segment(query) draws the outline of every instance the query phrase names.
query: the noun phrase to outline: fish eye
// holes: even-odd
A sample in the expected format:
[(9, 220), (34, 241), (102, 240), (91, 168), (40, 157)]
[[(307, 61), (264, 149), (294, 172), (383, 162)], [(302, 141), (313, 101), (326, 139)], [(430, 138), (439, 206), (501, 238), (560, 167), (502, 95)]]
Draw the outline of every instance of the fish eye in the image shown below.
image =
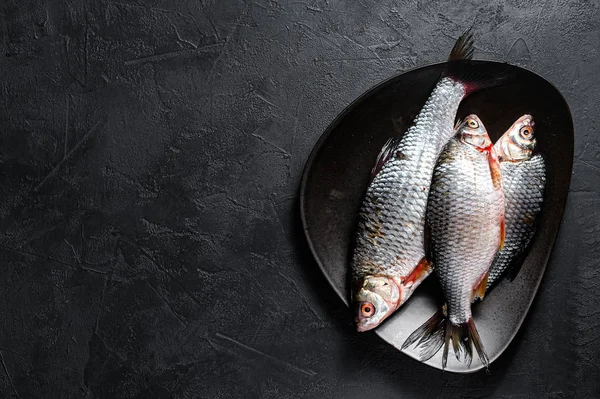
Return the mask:
[(533, 133), (531, 127), (527, 126), (521, 127), (520, 134), (523, 138), (527, 139), (531, 138), (531, 137)]
[(467, 122), (468, 127), (475, 129), (479, 127), (479, 126), (478, 122), (472, 119), (469, 119)]
[(361, 312), (364, 317), (371, 317), (374, 313), (375, 310), (373, 305), (370, 303), (363, 303), (361, 306)]

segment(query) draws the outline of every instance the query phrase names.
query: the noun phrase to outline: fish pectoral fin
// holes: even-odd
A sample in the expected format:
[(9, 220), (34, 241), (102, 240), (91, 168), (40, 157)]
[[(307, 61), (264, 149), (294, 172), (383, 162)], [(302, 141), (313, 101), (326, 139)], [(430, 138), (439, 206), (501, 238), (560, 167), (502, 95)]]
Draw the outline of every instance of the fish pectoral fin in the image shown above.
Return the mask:
[(489, 271), (486, 271), (474, 288), (472, 301), (473, 300), (478, 299), (482, 301), (485, 295), (488, 281), (489, 274)]
[(500, 163), (498, 155), (491, 143), (488, 148), (487, 146), (484, 151), (487, 155), (488, 162), (493, 185), (496, 190), (503, 190), (502, 177)]
[[(495, 189), (494, 193), (500, 193), (503, 189), (502, 181), (501, 172), (497, 156), (492, 148), (489, 156), (491, 176)], [(498, 251), (501, 251), (504, 247), (506, 233), (505, 218), (505, 212), (503, 209), (502, 214), (500, 220), (500, 234), (498, 247)]]
[(426, 219), (424, 227), (424, 242), (425, 258), (427, 258), (431, 259), (432, 246), (431, 245), (431, 228), (427, 219)]
[(423, 280), (430, 274), (433, 269), (433, 263), (429, 261), (424, 257), (421, 260), (413, 270), (402, 282), (405, 287), (409, 287), (415, 284), (415, 283), (419, 283)]
[(504, 247), (506, 232), (505, 220), (504, 215), (501, 219), (500, 224), (500, 238), (498, 250), (502, 250)]

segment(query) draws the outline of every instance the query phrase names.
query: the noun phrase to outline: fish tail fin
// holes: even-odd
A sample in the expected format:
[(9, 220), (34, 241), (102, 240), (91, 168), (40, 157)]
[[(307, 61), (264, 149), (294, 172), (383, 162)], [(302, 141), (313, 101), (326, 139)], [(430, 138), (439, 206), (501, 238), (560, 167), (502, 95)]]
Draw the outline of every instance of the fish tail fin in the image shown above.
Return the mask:
[(465, 96), (482, 89), (502, 85), (510, 82), (513, 77), (513, 73), (510, 73), (508, 64), (491, 63), (484, 66), (474, 61), (462, 60), (448, 62), (442, 76), (449, 77), (463, 85), (465, 89)]
[(513, 75), (508, 71), (509, 67), (508, 64), (491, 63), (483, 67), (475, 62), (471, 62), (474, 50), (474, 41), (472, 28), (468, 28), (457, 40), (450, 54), (443, 76), (449, 77), (463, 84), (467, 95), (479, 90), (486, 88), (500, 85), (509, 82)]
[(486, 352), (478, 332), (475, 325), (472, 316), (468, 322), (469, 330), (469, 334), (472, 342), (482, 363), (487, 369), (489, 366), (489, 358)]
[(455, 43), (448, 58), (448, 61), (469, 60), (472, 58), (474, 50), (474, 41), (472, 32), (472, 28), (467, 28), (459, 37)]
[(451, 342), (457, 360), (465, 362), (470, 367), (473, 356), (473, 347), (474, 347), (480, 360), (487, 369), (489, 365), (489, 359), (480, 338), (472, 317), (465, 323), (457, 324), (453, 323), (448, 320), (445, 327), (444, 346), (444, 351), (442, 361), (442, 368), (445, 368), (447, 364), (448, 349)]
[(449, 77), (463, 85), (465, 89), (465, 95), (471, 94), (482, 89), (502, 85), (510, 82), (514, 75), (509, 70), (509, 64), (491, 63), (484, 65), (478, 64), (477, 61), (461, 60), (448, 62), (443, 73), (443, 77)]
[(402, 349), (405, 349), (414, 344), (420, 349), (419, 356), (421, 361), (426, 361), (435, 355), (444, 344), (446, 317), (445, 304), (444, 307), (438, 311), (429, 319), (411, 334), (402, 345)]
[(442, 368), (446, 369), (449, 347), (452, 346), (457, 360), (465, 362), (470, 366), (473, 358), (473, 346), (481, 361), (487, 369), (489, 365), (489, 359), (486, 353), (472, 318), (467, 323), (457, 324), (453, 323), (448, 319), (445, 304), (444, 307), (438, 311), (429, 319), (410, 335), (402, 345), (403, 350), (415, 344), (419, 352), (419, 357), (422, 362), (428, 360), (432, 357), (443, 347), (442, 360)]

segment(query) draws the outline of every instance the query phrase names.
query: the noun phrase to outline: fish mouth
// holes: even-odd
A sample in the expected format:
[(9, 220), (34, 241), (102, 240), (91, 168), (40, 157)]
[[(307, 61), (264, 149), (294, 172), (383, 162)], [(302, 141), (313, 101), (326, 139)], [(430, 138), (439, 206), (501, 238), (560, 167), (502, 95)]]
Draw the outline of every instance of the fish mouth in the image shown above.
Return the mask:
[(371, 323), (367, 323), (365, 319), (361, 319), (357, 316), (355, 319), (356, 328), (357, 332), (364, 332), (372, 330), (378, 327), (393, 313), (394, 313), (395, 309), (386, 314), (378, 320)]

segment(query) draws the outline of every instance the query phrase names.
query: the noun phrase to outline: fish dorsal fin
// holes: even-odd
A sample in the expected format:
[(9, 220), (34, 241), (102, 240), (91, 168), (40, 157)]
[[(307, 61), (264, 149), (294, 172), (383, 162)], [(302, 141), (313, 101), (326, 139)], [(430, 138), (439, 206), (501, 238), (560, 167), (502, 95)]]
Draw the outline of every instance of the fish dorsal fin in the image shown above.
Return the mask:
[(400, 139), (396, 137), (391, 137), (393, 138), (388, 139), (382, 148), (378, 156), (374, 166), (371, 172), (371, 183), (375, 177), (379, 172), (387, 161), (392, 156), (398, 141)]
[(485, 295), (487, 286), (489, 273), (489, 270), (484, 273), (484, 274), (477, 285), (475, 287), (473, 293), (473, 300), (478, 299), (482, 301)]
[(463, 120), (462, 118), (458, 118), (456, 121), (454, 128), (455, 134), (456, 132), (457, 129), (458, 131), (459, 126), (462, 124)]

